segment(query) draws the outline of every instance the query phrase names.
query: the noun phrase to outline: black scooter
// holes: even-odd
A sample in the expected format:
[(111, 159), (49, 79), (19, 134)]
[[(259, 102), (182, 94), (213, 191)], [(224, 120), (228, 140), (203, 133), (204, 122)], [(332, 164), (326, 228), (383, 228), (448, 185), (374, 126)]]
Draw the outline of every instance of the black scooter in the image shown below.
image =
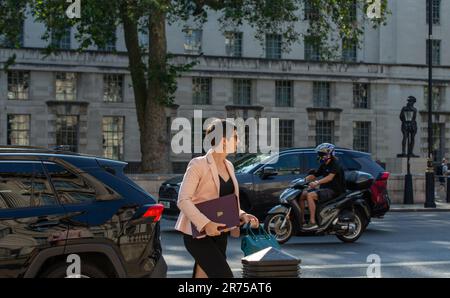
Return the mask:
[[(297, 236), (326, 235), (335, 234), (337, 238), (346, 243), (350, 243), (354, 242), (362, 235), (370, 220), (370, 214), (368, 202), (370, 199), (370, 187), (374, 180), (373, 176), (365, 172), (353, 171), (346, 174), (346, 185), (347, 191), (338, 197), (324, 203), (317, 202), (316, 214), (316, 218), (319, 228), (313, 231), (306, 231), (302, 229), (301, 220), (301, 211), (298, 200), (304, 190), (308, 189), (308, 184), (304, 178), (294, 180), (289, 187), (279, 196), (280, 204), (271, 209), (265, 219), (264, 224), (266, 231), (274, 236), (280, 244), (287, 242), (293, 235)], [(308, 222), (310, 209), (306, 208), (305, 217), (306, 222)]]

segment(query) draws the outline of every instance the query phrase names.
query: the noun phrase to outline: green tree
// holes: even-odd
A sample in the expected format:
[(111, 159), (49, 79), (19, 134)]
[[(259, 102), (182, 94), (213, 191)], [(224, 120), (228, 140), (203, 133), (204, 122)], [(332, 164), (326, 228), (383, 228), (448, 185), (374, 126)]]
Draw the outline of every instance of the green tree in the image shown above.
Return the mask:
[[(0, 0), (0, 34), (11, 43), (17, 45), (21, 27), (28, 11), (37, 21), (44, 23), (47, 29), (41, 39), (60, 38), (68, 25), (77, 29), (76, 39), (80, 42), (79, 52), (91, 45), (105, 46), (109, 40), (115, 40), (115, 31), (118, 25), (122, 25), (128, 56), (138, 122), (140, 130), (140, 145), (142, 156), (142, 170), (146, 172), (165, 172), (170, 171), (167, 148), (168, 137), (166, 128), (165, 107), (173, 104), (177, 78), (185, 71), (189, 70), (194, 64), (175, 64), (171, 62), (172, 56), (167, 50), (166, 25), (178, 22), (192, 21), (200, 24), (207, 21), (209, 12), (218, 12), (220, 16), (219, 21), (223, 31), (248, 23), (255, 31), (255, 35), (263, 44), (265, 35), (272, 33), (282, 34), (283, 50), (288, 51), (290, 45), (301, 40), (305, 37), (312, 39), (322, 49), (321, 54), (324, 59), (332, 59), (337, 57), (336, 40), (344, 38), (359, 43), (365, 25), (378, 26), (386, 20), (387, 10), (387, 0), (372, 0), (381, 2), (380, 18), (368, 20), (365, 14), (356, 20), (353, 16), (355, 5), (365, 12), (370, 4), (365, 0), (172, 0), (81, 0), (81, 18), (68, 19), (65, 12), (70, 4), (63, 0)], [(308, 30), (301, 32), (296, 31), (296, 24), (304, 20), (305, 12), (310, 12)], [(139, 41), (139, 33), (146, 33), (149, 39), (148, 46), (142, 46)], [(50, 42), (45, 51), (56, 54), (57, 50)], [(13, 63), (14, 56), (6, 65)]]

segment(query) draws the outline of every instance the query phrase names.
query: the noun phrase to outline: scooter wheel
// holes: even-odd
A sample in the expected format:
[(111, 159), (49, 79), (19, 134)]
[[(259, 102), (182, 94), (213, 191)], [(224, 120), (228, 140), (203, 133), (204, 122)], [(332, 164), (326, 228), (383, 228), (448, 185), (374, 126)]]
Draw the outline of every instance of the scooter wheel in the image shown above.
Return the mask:
[(266, 217), (264, 221), (264, 227), (267, 233), (275, 237), (275, 238), (279, 244), (283, 244), (287, 242), (291, 237), (293, 233), (293, 225), (291, 220), (288, 217), (287, 219), (285, 214), (280, 213), (278, 214), (271, 214)]
[(343, 242), (346, 243), (353, 243), (357, 241), (361, 236), (365, 230), (366, 226), (367, 226), (365, 217), (363, 216), (361, 212), (357, 211), (355, 211), (355, 222), (354, 220), (355, 226), (355, 230), (353, 233), (345, 234), (336, 234), (337, 238)]

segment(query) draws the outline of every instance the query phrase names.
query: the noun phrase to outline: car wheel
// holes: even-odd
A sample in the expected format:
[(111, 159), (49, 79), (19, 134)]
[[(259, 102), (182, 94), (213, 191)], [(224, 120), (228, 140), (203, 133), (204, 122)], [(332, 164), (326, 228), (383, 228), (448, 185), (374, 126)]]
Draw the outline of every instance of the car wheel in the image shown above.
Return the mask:
[(354, 219), (355, 227), (355, 231), (351, 233), (345, 234), (338, 234), (336, 235), (338, 239), (345, 243), (352, 243), (357, 241), (361, 236), (365, 230), (367, 226), (367, 221), (360, 211), (356, 210), (355, 213), (355, 221)]
[[(44, 278), (70, 278), (67, 275), (67, 268), (71, 264), (60, 262), (51, 266), (42, 273), (39, 277)], [(78, 278), (107, 278), (108, 276), (100, 269), (95, 265), (84, 261), (81, 265), (81, 271), (80, 276), (75, 276), (71, 278)]]

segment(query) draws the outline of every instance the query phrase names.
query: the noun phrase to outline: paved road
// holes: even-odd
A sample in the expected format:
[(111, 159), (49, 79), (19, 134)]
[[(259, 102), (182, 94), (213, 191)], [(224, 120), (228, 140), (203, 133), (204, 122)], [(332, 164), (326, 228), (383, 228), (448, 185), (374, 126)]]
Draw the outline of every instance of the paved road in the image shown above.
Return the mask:
[[(283, 249), (289, 253), (302, 259), (302, 277), (366, 277), (368, 264), (367, 257), (372, 254), (380, 255), (381, 262), (381, 277), (450, 277), (450, 212), (440, 212), (432, 213), (412, 212), (410, 213), (390, 213), (383, 219), (373, 221), (364, 235), (355, 244), (343, 244), (335, 236), (317, 237), (295, 237), (283, 246)], [(168, 277), (191, 277), (193, 259), (185, 250), (181, 236), (173, 229), (174, 221), (162, 220), (162, 234), (163, 252), (169, 267)], [(230, 265), (236, 277), (240, 276), (241, 265), (240, 260), (243, 256), (240, 250), (240, 241), (236, 239), (231, 239), (228, 248), (228, 257)]]

